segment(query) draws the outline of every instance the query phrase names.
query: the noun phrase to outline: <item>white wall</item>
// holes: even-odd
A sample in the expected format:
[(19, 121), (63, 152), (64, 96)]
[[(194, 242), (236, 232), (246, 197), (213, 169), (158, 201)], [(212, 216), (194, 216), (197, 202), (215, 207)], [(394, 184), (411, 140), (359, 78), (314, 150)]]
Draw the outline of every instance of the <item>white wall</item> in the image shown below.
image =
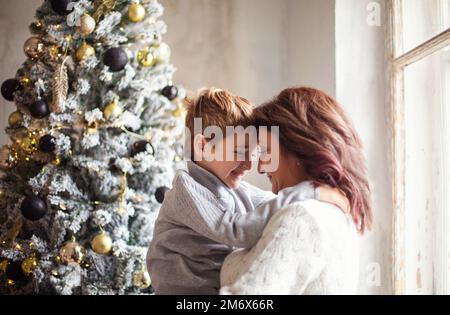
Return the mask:
[[(372, 195), (375, 222), (373, 231), (365, 236), (360, 243), (361, 258), (360, 269), (360, 292), (370, 294), (391, 293), (391, 213), (392, 209), (391, 202), (390, 159), (390, 131), (388, 119), (389, 107), (387, 100), (387, 80), (388, 76), (386, 70), (387, 59), (386, 48), (386, 31), (385, 16), (382, 10), (381, 27), (369, 26), (366, 21), (368, 14), (367, 5), (374, 2), (380, 3), (384, 9), (384, 1), (354, 0), (336, 0), (336, 77), (337, 97), (353, 121), (364, 143)], [(380, 266), (380, 281), (379, 286), (370, 284), (376, 279), (371, 276)]]
[(226, 0), (159, 0), (166, 8), (164, 20), (169, 25), (169, 31), (165, 38), (173, 49), (173, 62), (179, 69), (175, 79), (193, 89), (203, 86), (214, 85), (232, 90), (236, 93), (244, 95), (258, 103), (266, 100), (287, 86), (295, 84), (317, 86), (332, 94), (335, 92), (334, 75), (334, 0)]

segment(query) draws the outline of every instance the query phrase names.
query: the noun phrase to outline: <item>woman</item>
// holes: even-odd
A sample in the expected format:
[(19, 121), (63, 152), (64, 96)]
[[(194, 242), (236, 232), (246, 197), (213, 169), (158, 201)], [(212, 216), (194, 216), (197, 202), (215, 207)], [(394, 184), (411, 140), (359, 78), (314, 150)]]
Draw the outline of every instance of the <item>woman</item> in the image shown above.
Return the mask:
[[(311, 200), (291, 204), (276, 213), (267, 225), (261, 238), (251, 250), (238, 250), (228, 256), (221, 270), (221, 294), (352, 294), (356, 292), (358, 269), (357, 231), (362, 234), (372, 225), (372, 212), (369, 197), (369, 188), (363, 155), (361, 142), (352, 125), (337, 102), (323, 92), (312, 88), (291, 88), (283, 91), (273, 100), (257, 108), (257, 126), (271, 128), (279, 126), (279, 143), (273, 143), (278, 137), (270, 137), (260, 131), (260, 144), (262, 153), (258, 167), (259, 172), (267, 175), (272, 184), (273, 193), (278, 193), (288, 188), (292, 189), (301, 183), (308, 180), (338, 188), (350, 201), (351, 209), (349, 213), (344, 213), (332, 204)], [(278, 168), (274, 170), (270, 169), (271, 161), (275, 158), (279, 159)], [(279, 154), (271, 149), (279, 146)]]

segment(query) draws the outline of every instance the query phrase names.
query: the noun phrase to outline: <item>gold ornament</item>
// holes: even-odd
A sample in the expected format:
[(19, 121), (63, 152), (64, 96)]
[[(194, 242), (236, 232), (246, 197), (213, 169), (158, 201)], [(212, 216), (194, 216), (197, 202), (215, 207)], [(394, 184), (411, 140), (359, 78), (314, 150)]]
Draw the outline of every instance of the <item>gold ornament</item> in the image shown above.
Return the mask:
[(9, 115), (8, 122), (11, 127), (14, 127), (18, 125), (23, 122), (23, 116), (21, 112), (19, 111), (15, 111)]
[(27, 87), (29, 86), (31, 82), (30, 78), (29, 78), (25, 76), (26, 77), (22, 77), (20, 80), (20, 82), (23, 87)]
[(31, 155), (37, 151), (38, 149), (38, 140), (33, 132), (29, 132), (27, 136), (23, 138), (20, 142), (20, 147), (23, 152), (27, 155)]
[(105, 232), (101, 232), (101, 233), (95, 236), (91, 243), (92, 248), (96, 253), (101, 254), (107, 254), (111, 251), (112, 247), (112, 240)]
[(78, 264), (82, 263), (85, 257), (85, 250), (81, 245), (74, 241), (68, 241), (70, 242), (66, 242), (60, 250), (59, 255), (61, 262), (67, 265), (70, 264)]
[(134, 272), (132, 277), (134, 286), (138, 287), (140, 289), (144, 289), (148, 288), (151, 284), (151, 279), (149, 274), (143, 267), (142, 269)]
[(170, 59), (171, 55), (171, 51), (169, 46), (165, 43), (161, 43), (154, 46), (155, 49), (154, 54), (155, 61), (158, 63), (168, 63)]
[(24, 48), (23, 48), (26, 55), (31, 58), (39, 58), (42, 54), (44, 50), (44, 45), (43, 43), (39, 37), (32, 37), (27, 40), (26, 40), (24, 44)]
[(145, 8), (140, 4), (133, 4), (128, 7), (128, 16), (131, 21), (136, 23), (141, 21), (144, 19), (146, 12)]
[(79, 33), (80, 33), (85, 36), (89, 35), (90, 34), (95, 30), (96, 24), (95, 19), (89, 15), (88, 14), (84, 14), (84, 15), (80, 17), (80, 24), (77, 29)]
[(29, 275), (36, 269), (37, 265), (38, 262), (36, 257), (34, 255), (24, 260), (23, 261), (21, 266), (24, 273), (24, 274)]
[(118, 117), (121, 113), (122, 115), (123, 110), (118, 103), (118, 101), (114, 101), (110, 103), (103, 109), (103, 111), (104, 117), (107, 119), (112, 119)]
[(137, 56), (140, 64), (145, 67), (150, 67), (154, 65), (155, 63), (155, 59), (153, 55), (150, 51), (150, 49), (149, 47), (145, 47), (140, 50), (139, 51)]
[(77, 49), (76, 54), (76, 59), (81, 62), (82, 61), (84, 61), (90, 57), (94, 56), (95, 54), (95, 49), (90, 45), (86, 43), (84, 43)]

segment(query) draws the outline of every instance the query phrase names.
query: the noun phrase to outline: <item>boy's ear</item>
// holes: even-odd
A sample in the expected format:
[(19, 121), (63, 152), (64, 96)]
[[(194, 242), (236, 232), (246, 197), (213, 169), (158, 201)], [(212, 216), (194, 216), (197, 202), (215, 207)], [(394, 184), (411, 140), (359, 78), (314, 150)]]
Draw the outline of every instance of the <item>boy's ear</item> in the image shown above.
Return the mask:
[(200, 161), (201, 159), (202, 161), (204, 148), (207, 142), (206, 138), (202, 135), (201, 134), (197, 134), (194, 138), (193, 141), (193, 145), (195, 161)]

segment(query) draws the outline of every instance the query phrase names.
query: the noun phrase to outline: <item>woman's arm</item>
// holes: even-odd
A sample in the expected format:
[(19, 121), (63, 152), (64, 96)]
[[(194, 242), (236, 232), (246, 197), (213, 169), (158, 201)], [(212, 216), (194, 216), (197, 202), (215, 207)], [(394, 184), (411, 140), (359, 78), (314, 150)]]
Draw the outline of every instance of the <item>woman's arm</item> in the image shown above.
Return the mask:
[(311, 282), (319, 276), (325, 265), (325, 260), (323, 255), (321, 234), (314, 219), (301, 205), (297, 204), (282, 209), (272, 218), (264, 231), (263, 235), (254, 248), (237, 259), (225, 263), (221, 275), (223, 280), (227, 273), (240, 272), (240, 275), (234, 283), (221, 287), (220, 294), (247, 295), (263, 295), (302, 294)]

